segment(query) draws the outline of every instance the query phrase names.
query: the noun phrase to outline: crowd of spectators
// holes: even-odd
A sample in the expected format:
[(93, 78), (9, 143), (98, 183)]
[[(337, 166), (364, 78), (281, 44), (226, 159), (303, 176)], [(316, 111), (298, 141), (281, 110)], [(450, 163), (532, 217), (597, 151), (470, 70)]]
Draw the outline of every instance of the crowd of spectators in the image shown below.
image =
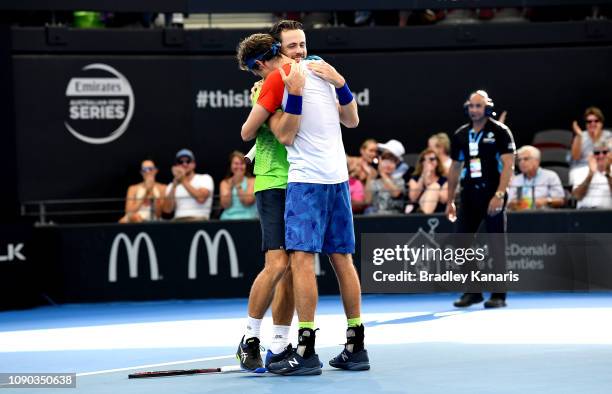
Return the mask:
[(418, 154), (417, 162), (411, 165), (404, 160), (406, 154), (404, 145), (397, 140), (393, 139), (383, 143), (378, 143), (371, 139), (365, 141), (362, 145), (360, 151), (361, 157), (348, 157), (349, 172), (350, 178), (349, 184), (352, 198), (357, 198), (353, 202), (353, 213), (376, 214), (399, 214), (416, 212), (425, 213), (443, 212), (447, 199), (447, 186), (446, 177), (449, 165), (450, 141), (446, 133), (439, 133), (432, 136), (428, 142), (428, 147)]
[[(427, 140), (427, 146), (420, 152), (408, 153), (400, 141), (393, 139), (383, 143), (368, 138), (360, 145), (359, 156), (347, 156), (351, 201), (354, 214), (377, 215), (423, 213), (428, 214), (444, 212), (448, 197), (447, 175), (452, 161), (450, 157), (451, 145), (448, 133), (437, 132)], [(599, 108), (589, 106), (584, 113), (584, 130), (576, 120), (573, 125), (573, 138), (567, 149), (567, 179), (561, 179), (559, 166), (547, 168), (543, 167), (543, 154), (550, 144), (543, 143), (541, 149), (532, 145), (524, 145), (517, 150), (516, 170), (508, 189), (508, 210), (521, 211), (533, 209), (556, 209), (566, 207), (612, 209), (612, 132), (604, 128), (605, 117)], [(219, 184), (218, 204), (215, 199), (215, 183), (210, 175), (196, 173), (196, 157), (188, 148), (177, 151), (172, 169), (173, 181), (166, 185), (155, 181), (158, 170), (153, 160), (146, 160), (141, 163), (142, 182), (130, 186), (127, 192), (124, 216), (120, 220), (121, 224), (164, 219), (186, 221), (218, 218), (225, 220), (257, 218), (254, 194), (254, 179), (250, 166), (245, 164), (243, 152), (234, 151), (230, 154), (226, 176)]]
[[(576, 120), (572, 126), (574, 133), (573, 139), (563, 155), (567, 157), (564, 163), (557, 163), (549, 168), (542, 167), (542, 151), (534, 145), (524, 145), (518, 149), (514, 176), (508, 189), (508, 209), (512, 211), (535, 209), (554, 209), (566, 207), (612, 209), (612, 132), (604, 128), (604, 115), (598, 107), (588, 107), (584, 114), (584, 131)], [(432, 213), (443, 212), (448, 196), (447, 174), (452, 161), (450, 157), (450, 139), (447, 133), (441, 132), (432, 135), (427, 142), (427, 147), (419, 153), (406, 153), (402, 142), (394, 140), (381, 144), (372, 139), (367, 140), (361, 145), (360, 156), (348, 158), (351, 194), (353, 199), (353, 212), (368, 214)], [(405, 158), (417, 157), (413, 162), (406, 162)], [(546, 152), (548, 145), (544, 142), (542, 149)], [(562, 181), (560, 174), (568, 174)], [(559, 148), (553, 143), (553, 150)]]
[[(528, 22), (570, 21), (592, 19), (604, 19), (612, 17), (612, 8), (608, 5), (579, 5), (526, 7), (446, 9), (404, 10), (367, 10), (324, 12), (288, 12), (268, 15), (265, 19), (272, 23), (276, 19), (290, 19), (302, 22), (306, 28), (340, 27), (393, 26), (399, 27), (444, 24)], [(215, 14), (198, 14), (139, 12), (84, 11), (10, 11), (1, 16), (0, 21), (25, 26), (42, 26), (50, 24), (59, 24), (83, 28), (128, 28), (181, 27), (189, 24), (189, 18), (211, 17)]]
[(126, 195), (125, 214), (118, 222), (123, 223), (134, 223), (167, 219), (177, 221), (195, 221), (208, 220), (215, 216), (214, 211), (222, 209), (220, 220), (247, 219), (252, 219), (257, 217), (254, 194), (254, 178), (249, 167), (245, 163), (243, 153), (235, 151), (230, 154), (226, 177), (220, 183), (219, 203), (218, 207), (213, 204), (215, 193), (215, 184), (212, 177), (208, 174), (200, 174), (196, 172), (196, 159), (194, 153), (188, 149), (180, 149), (175, 156), (175, 161), (171, 168), (173, 179), (168, 185), (161, 184), (155, 180), (158, 170), (153, 161), (147, 160), (142, 162), (140, 171), (143, 178), (142, 182), (129, 187)]

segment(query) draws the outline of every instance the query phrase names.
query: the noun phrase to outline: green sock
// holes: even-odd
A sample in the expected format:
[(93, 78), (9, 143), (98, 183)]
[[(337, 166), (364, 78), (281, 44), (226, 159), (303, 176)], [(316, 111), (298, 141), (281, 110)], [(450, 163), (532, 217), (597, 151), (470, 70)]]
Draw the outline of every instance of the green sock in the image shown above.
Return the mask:
[(353, 327), (357, 327), (361, 325), (362, 325), (361, 317), (355, 317), (357, 318), (353, 318), (347, 319), (348, 326), (349, 328)]
[(314, 322), (304, 322), (300, 321), (298, 325), (298, 327), (299, 329), (306, 328), (314, 330), (315, 326)]

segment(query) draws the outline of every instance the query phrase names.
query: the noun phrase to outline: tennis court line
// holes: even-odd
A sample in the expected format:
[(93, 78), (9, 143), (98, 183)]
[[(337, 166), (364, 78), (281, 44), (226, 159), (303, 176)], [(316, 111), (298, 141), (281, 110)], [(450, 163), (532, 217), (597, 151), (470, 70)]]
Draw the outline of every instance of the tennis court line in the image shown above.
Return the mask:
[[(88, 372), (78, 373), (76, 375), (77, 377), (84, 376), (89, 376), (110, 373), (126, 371), (137, 369), (141, 369), (173, 365), (190, 363), (194, 362), (209, 361), (226, 359), (233, 358), (235, 359), (236, 355), (232, 354), (233, 355), (222, 356), (218, 356), (202, 358), (186, 360), (169, 362), (163, 363), (149, 364), (137, 366), (105, 370)], [(322, 346), (317, 346), (317, 349), (329, 348), (343, 346), (341, 345), (326, 345)]]
[(97, 371), (78, 373), (76, 375), (77, 377), (82, 376), (87, 376), (103, 374), (116, 372), (127, 371), (137, 369), (141, 369), (157, 367), (166, 366), (196, 362), (218, 360), (231, 358), (235, 358), (235, 355), (230, 355), (226, 356), (220, 356), (201, 358), (186, 360), (161, 363), (141, 365), (137, 366), (112, 369)]

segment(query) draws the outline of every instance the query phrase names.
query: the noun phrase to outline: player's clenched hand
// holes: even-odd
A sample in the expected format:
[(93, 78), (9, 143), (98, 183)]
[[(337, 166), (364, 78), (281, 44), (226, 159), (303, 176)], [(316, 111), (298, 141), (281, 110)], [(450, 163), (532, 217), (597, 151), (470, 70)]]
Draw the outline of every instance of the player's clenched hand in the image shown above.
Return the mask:
[(282, 67), (279, 69), (282, 79), (289, 94), (296, 95), (302, 95), (302, 90), (305, 84), (306, 76), (305, 71), (300, 63), (291, 63), (291, 69), (288, 75), (287, 75)]
[(341, 88), (346, 82), (343, 76), (337, 72), (337, 70), (332, 66), (324, 61), (318, 61), (314, 62), (310, 62), (307, 66), (314, 74), (327, 81), (331, 83), (336, 88)]

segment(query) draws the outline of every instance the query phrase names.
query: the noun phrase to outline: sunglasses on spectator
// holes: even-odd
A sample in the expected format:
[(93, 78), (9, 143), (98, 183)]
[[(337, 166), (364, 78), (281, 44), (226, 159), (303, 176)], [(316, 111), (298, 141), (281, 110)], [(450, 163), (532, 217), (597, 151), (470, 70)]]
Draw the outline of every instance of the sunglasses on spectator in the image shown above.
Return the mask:
[(592, 152), (594, 153), (593, 154), (597, 156), (598, 155), (607, 155), (609, 151), (607, 150), (596, 150)]
[(422, 162), (423, 162), (427, 160), (431, 162), (433, 162), (437, 161), (437, 158), (433, 157), (425, 157), (420, 160)]
[(142, 173), (146, 173), (151, 172), (157, 169), (156, 167), (152, 166), (144, 166), (146, 167), (142, 167), (141, 170)]
[(189, 158), (179, 158), (181, 159), (177, 159), (176, 162), (178, 164), (189, 164), (193, 161)]
[(598, 119), (587, 119), (586, 122), (587, 124), (594, 123), (598, 123), (601, 121)]

